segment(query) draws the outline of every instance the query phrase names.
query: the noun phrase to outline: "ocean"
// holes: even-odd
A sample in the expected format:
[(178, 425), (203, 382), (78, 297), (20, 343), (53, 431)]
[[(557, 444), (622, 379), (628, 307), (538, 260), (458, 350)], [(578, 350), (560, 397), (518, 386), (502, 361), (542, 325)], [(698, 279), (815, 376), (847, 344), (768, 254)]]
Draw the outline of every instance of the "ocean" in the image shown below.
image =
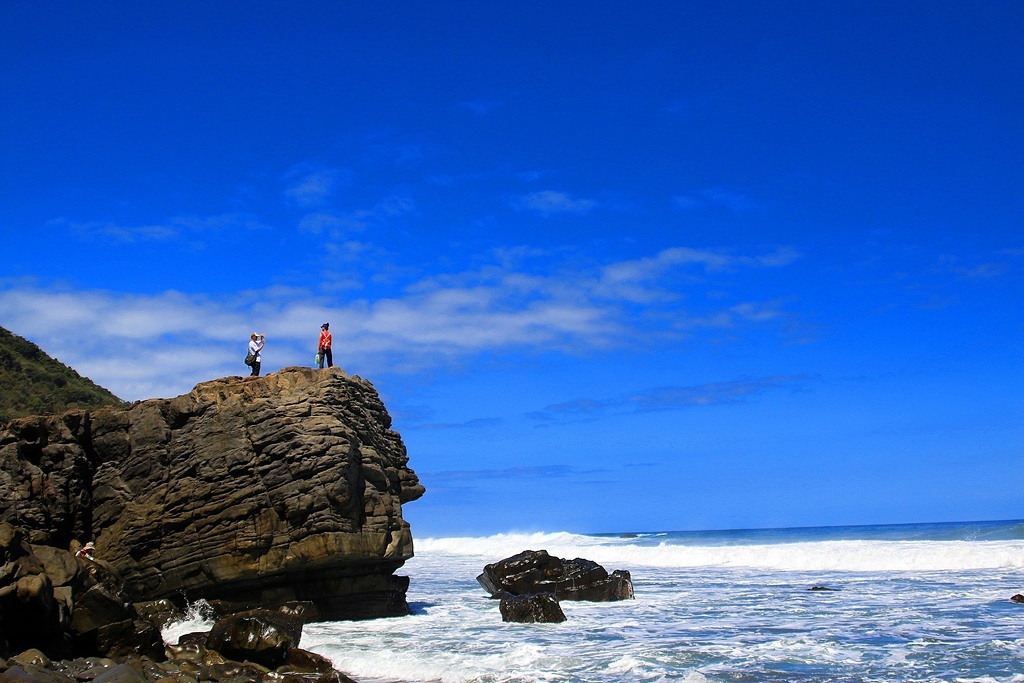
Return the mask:
[[(399, 572), (409, 575), (412, 616), (371, 621), (318, 623), (306, 625), (301, 646), (326, 656), (360, 683), (404, 682), (485, 683), (663, 681), (711, 682), (798, 681), (934, 681), (1024, 683), (1024, 605), (1010, 602), (1011, 595), (1024, 592), (1024, 521), (991, 522), (726, 531), (580, 535), (568, 533), (509, 534), (475, 538), (429, 538), (416, 540), (416, 556)], [(562, 602), (567, 621), (560, 624), (503, 624), (497, 605), (475, 581), (484, 565), (527, 549), (543, 549), (562, 558), (583, 557), (632, 574), (636, 599), (613, 603)], [(209, 625), (193, 622), (172, 626), (164, 635), (168, 638)]]

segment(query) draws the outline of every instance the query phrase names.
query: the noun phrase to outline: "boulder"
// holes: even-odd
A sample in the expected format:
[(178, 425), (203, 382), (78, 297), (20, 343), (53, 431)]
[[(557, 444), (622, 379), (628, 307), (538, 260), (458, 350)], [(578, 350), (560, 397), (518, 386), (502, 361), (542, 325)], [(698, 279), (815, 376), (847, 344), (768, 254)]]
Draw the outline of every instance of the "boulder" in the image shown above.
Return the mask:
[(78, 683), (73, 677), (52, 669), (30, 664), (12, 666), (0, 674), (0, 683)]
[(566, 621), (566, 617), (559, 604), (557, 597), (551, 593), (542, 593), (533, 595), (505, 595), (501, 597), (500, 610), (503, 621), (507, 622), (530, 623), (558, 623)]
[(111, 658), (132, 655), (146, 656), (156, 661), (165, 659), (165, 648), (160, 630), (152, 622), (140, 619), (126, 619), (101, 626), (91, 633), (79, 638), (77, 642), (78, 649), (87, 653)]
[[(66, 548), (76, 539), (95, 539), (97, 561), (106, 561), (123, 579), (131, 601), (219, 599), (240, 606), (309, 602), (320, 620), (407, 615), (406, 580), (393, 574), (413, 554), (412, 537), (401, 506), (422, 496), (424, 489), (409, 466), (405, 447), (373, 385), (338, 368), (323, 370), (295, 367), (260, 378), (229, 377), (197, 385), (190, 393), (174, 398), (143, 401), (126, 408), (105, 408), (13, 420), (0, 428), (0, 518), (18, 523), (30, 543)], [(7, 538), (0, 527), (0, 553), (20, 553), (19, 539)]]
[[(9, 625), (6, 638), (0, 638), (0, 651), (37, 648), (55, 659), (80, 654), (146, 654), (156, 659), (164, 658), (162, 639), (157, 628), (148, 622), (136, 620), (136, 614), (124, 595), (123, 586), (109, 568), (84, 560), (76, 559), (70, 552), (52, 547), (21, 542), (16, 544), (7, 543), (5, 553), (9, 561), (0, 570), (0, 622)], [(27, 536), (22, 530), (0, 524), (0, 543)]]
[(16, 652), (33, 648), (43, 649), (55, 656), (68, 655), (68, 646), (62, 626), (62, 609), (55, 597), (52, 583), (39, 564), (29, 555), (8, 563), (0, 571), (0, 623), (4, 623), (4, 635), (7, 642), (6, 650)]
[(91, 586), (75, 599), (71, 613), (70, 626), (75, 651), (81, 656), (96, 655), (107, 657), (134, 655), (144, 655), (156, 660), (164, 660), (164, 645), (159, 628), (151, 622), (140, 618), (120, 586), (111, 583), (97, 584)]
[(187, 609), (180, 607), (170, 600), (165, 599), (133, 603), (133, 605), (139, 617), (153, 623), (161, 629), (171, 623), (185, 620), (188, 616)]
[(287, 651), (286, 656), (286, 664), (278, 668), (279, 673), (291, 672), (302, 673), (313, 673), (326, 674), (334, 671), (333, 663), (327, 658), (321, 655), (295, 647)]
[(107, 625), (133, 619), (136, 615), (134, 608), (125, 598), (106, 586), (97, 584), (89, 588), (76, 600), (72, 614), (71, 630), (79, 635), (87, 634)]
[(1011, 596), (1010, 600), (1015, 603), (1024, 604), (1024, 595), (1020, 594), (1016, 594), (1012, 596)]
[(49, 578), (54, 587), (70, 586), (80, 583), (81, 575), (83, 568), (81, 564), (72, 553), (52, 546), (31, 545), (31, 553)]
[(207, 648), (218, 652), (228, 659), (255, 662), (271, 669), (284, 665), (289, 651), (299, 646), (302, 630), (302, 619), (296, 616), (268, 610), (250, 610), (218, 619), (205, 641)]
[(617, 570), (609, 575), (605, 569), (593, 561), (579, 558), (568, 560), (549, 555), (545, 550), (536, 551), (528, 550), (498, 562), (486, 565), (483, 572), (477, 579), (481, 586), (494, 597), (506, 595), (526, 595), (544, 593), (551, 593), (561, 600), (613, 601), (633, 598), (633, 588), (629, 571)]

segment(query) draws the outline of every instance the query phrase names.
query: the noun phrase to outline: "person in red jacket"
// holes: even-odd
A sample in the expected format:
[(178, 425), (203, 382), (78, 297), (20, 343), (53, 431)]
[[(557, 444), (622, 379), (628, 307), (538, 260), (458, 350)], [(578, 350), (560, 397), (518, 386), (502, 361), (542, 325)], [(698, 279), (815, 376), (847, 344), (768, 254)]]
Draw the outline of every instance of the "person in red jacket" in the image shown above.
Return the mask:
[(321, 331), (318, 344), (318, 354), (320, 357), (319, 367), (323, 369), (325, 360), (328, 368), (333, 367), (332, 352), (332, 336), (329, 330), (329, 323), (324, 322), (321, 327)]

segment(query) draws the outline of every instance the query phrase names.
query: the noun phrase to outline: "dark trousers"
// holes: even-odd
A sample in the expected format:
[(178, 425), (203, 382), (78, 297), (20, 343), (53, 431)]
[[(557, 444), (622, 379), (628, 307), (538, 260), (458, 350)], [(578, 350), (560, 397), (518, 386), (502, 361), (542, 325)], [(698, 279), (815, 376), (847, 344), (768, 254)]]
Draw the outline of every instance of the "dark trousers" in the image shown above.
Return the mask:
[(324, 368), (324, 361), (326, 361), (326, 367), (333, 367), (332, 352), (331, 348), (324, 348), (320, 350), (323, 357), (323, 359), (320, 364), (320, 368)]
[(250, 376), (259, 376), (261, 363), (255, 360), (251, 366), (252, 370)]

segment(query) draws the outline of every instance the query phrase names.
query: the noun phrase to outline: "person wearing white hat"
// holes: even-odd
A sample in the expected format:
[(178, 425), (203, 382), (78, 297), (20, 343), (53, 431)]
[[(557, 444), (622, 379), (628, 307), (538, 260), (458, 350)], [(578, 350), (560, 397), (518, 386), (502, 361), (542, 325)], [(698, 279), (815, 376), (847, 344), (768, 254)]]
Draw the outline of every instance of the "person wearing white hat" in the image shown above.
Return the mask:
[(253, 368), (249, 376), (258, 376), (260, 372), (261, 360), (261, 351), (265, 344), (265, 335), (253, 331), (248, 346), (248, 354), (246, 358), (246, 364)]

